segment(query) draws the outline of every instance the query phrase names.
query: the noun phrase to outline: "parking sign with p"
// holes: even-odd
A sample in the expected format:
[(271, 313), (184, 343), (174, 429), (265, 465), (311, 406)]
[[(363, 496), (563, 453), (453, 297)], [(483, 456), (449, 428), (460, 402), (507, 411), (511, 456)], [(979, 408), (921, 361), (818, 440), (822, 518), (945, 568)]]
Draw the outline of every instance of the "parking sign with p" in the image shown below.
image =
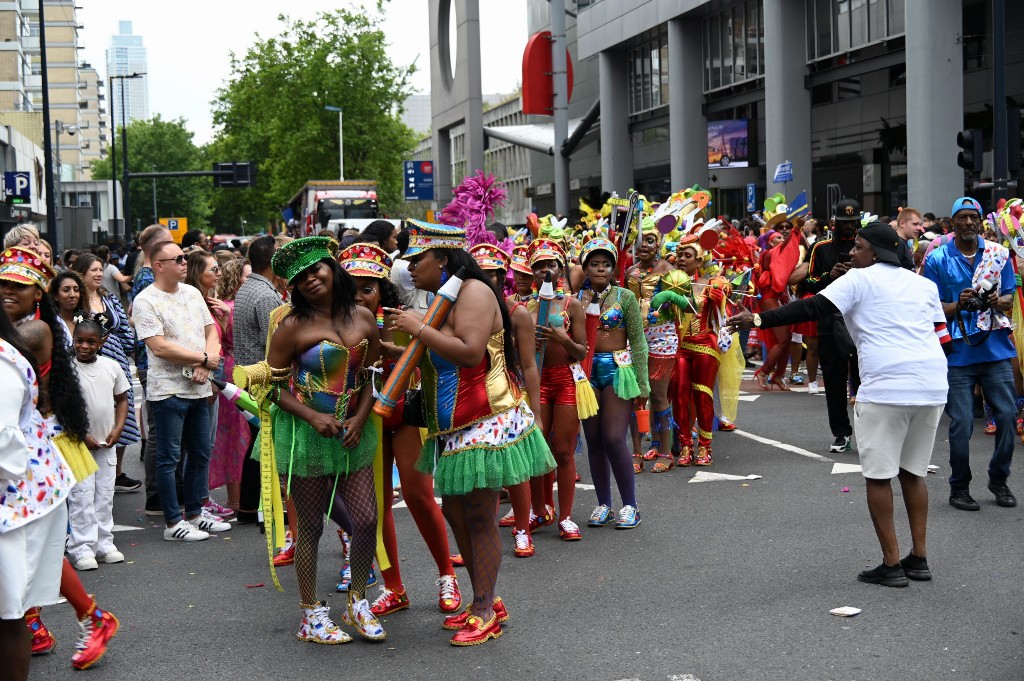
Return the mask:
[(31, 196), (31, 175), (29, 171), (9, 171), (4, 173), (4, 194), (5, 202), (9, 204), (18, 204), (29, 203)]

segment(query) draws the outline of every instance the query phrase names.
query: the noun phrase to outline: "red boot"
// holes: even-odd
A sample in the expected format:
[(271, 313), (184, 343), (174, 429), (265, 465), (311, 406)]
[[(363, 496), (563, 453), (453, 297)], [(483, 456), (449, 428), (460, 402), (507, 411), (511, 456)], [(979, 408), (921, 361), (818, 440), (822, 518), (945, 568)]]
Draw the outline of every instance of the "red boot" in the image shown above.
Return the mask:
[(25, 620), (29, 630), (32, 640), (32, 656), (51, 653), (55, 650), (57, 644), (55, 638), (42, 621), (40, 608), (31, 608), (25, 615)]
[(88, 668), (101, 659), (105, 652), (108, 641), (117, 633), (119, 626), (119, 621), (114, 615), (104, 610), (99, 609), (94, 603), (87, 614), (78, 622), (81, 631), (72, 660), (72, 666), (76, 669), (83, 670)]

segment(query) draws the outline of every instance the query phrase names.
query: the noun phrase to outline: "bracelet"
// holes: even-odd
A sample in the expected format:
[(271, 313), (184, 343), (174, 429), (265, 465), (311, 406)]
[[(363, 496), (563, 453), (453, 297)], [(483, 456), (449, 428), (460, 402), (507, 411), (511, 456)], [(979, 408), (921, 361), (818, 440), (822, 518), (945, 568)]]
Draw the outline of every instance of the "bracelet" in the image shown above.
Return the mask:
[(419, 339), (421, 331), (425, 328), (426, 324), (424, 322), (414, 335)]
[(203, 367), (206, 368), (208, 363), (208, 353), (204, 352), (203, 355)]

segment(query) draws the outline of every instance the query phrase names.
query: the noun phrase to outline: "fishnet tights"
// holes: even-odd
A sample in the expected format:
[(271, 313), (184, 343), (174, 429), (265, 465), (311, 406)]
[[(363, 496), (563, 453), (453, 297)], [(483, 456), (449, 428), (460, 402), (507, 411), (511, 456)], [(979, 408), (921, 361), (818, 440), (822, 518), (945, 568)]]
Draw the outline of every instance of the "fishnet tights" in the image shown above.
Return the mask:
[(458, 547), (465, 561), (473, 588), (472, 614), (481, 617), (486, 623), (493, 614), (493, 604), (495, 585), (502, 558), (502, 547), (495, 515), (499, 490), (477, 489), (463, 496), (444, 497), (442, 503), (442, 510), (452, 529)]
[[(292, 477), (291, 491), (298, 517), (295, 559), (296, 574), (299, 585), (300, 603), (311, 604), (316, 602), (317, 565), (319, 542), (324, 526), (324, 518), (334, 481), (331, 477), (316, 477), (312, 478)], [(352, 535), (350, 557), (352, 578), (350, 592), (361, 598), (365, 590), (376, 544), (376, 505), (372, 468), (368, 467), (337, 480), (337, 490), (344, 502), (352, 521)]]
[[(541, 403), (541, 413), (544, 435), (557, 465), (554, 473), (533, 480), (543, 480), (543, 495), (545, 502), (553, 497), (553, 484), (557, 478), (558, 486), (558, 521), (564, 520), (571, 515), (576, 481), (575, 444), (580, 424), (576, 405), (557, 405)], [(542, 515), (547, 510), (542, 507), (538, 515)], [(531, 492), (535, 494), (535, 488), (531, 486)]]

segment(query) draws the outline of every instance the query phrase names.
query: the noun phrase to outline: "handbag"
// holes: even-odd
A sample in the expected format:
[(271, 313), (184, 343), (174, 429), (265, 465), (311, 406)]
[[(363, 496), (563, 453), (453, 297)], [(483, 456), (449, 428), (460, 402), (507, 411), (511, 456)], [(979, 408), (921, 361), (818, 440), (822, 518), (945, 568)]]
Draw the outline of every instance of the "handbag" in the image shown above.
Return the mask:
[(422, 389), (408, 389), (405, 394), (404, 407), (403, 405), (402, 420), (403, 424), (421, 428), (427, 427), (424, 410)]

